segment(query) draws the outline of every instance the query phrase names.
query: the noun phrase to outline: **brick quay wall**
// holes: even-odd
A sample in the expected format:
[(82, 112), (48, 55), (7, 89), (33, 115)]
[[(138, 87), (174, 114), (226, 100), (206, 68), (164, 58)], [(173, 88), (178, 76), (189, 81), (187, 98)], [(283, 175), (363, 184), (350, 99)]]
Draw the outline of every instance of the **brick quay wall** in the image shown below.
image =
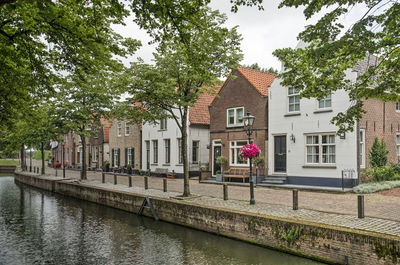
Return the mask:
[[(312, 223), (230, 210), (221, 208), (209, 207), (192, 203), (188, 200), (167, 199), (158, 197), (151, 197), (154, 208), (161, 220), (232, 238), (241, 240), (274, 249), (318, 260), (331, 264), (398, 264), (400, 256), (400, 238), (393, 236)], [(141, 205), (146, 196), (142, 194), (137, 194), (111, 189), (96, 187), (86, 184), (51, 178), (45, 178), (22, 173), (15, 173), (15, 181), (53, 192), (135, 213), (139, 211)], [(151, 217), (151, 212), (146, 209), (144, 215)]]

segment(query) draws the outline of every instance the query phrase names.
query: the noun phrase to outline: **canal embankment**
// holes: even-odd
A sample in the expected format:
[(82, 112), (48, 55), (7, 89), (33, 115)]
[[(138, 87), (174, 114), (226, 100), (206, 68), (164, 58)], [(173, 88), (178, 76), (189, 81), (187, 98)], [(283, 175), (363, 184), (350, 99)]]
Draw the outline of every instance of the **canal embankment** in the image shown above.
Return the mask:
[(9, 173), (13, 174), (16, 169), (16, 166), (14, 165), (0, 165), (0, 174), (11, 174)]
[[(146, 197), (150, 197), (156, 213), (161, 220), (237, 239), (334, 264), (398, 264), (400, 255), (400, 223), (394, 221), (382, 220), (375, 218), (366, 218), (360, 221), (350, 216), (321, 213), (316, 211), (304, 210), (294, 211), (269, 205), (258, 204), (252, 208), (242, 201), (226, 201), (216, 198), (195, 197), (188, 199), (178, 200), (175, 194), (163, 193), (159, 191), (145, 190), (141, 188), (124, 188), (119, 185), (106, 185), (94, 182), (79, 182), (51, 177), (42, 177), (27, 173), (16, 172), (15, 180), (22, 183), (46, 190), (132, 212), (137, 213)], [(144, 214), (151, 217), (152, 213), (145, 209)]]

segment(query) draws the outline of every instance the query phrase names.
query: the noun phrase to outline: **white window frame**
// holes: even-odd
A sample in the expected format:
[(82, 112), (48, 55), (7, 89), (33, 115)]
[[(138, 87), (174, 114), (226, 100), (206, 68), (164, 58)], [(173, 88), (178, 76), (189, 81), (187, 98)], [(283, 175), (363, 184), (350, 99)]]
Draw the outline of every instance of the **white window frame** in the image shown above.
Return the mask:
[[(243, 126), (244, 124), (244, 118), (243, 120), (244, 114), (244, 107), (236, 107), (232, 108), (228, 108), (226, 113), (227, 117), (227, 127), (236, 127)], [(232, 111), (233, 111), (233, 116), (234, 122), (232, 123), (230, 123), (230, 119), (229, 112)], [(242, 116), (240, 120), (240, 117), (238, 115), (238, 111), (241, 110), (242, 112)]]
[(98, 161), (97, 159), (97, 155), (98, 147), (96, 146), (92, 146), (92, 162), (96, 162)]
[[(306, 165), (328, 166), (336, 165), (336, 160), (337, 156), (336, 151), (336, 133), (332, 132), (333, 133), (321, 133), (305, 134), (305, 140), (304, 144), (305, 148), (304, 147), (305, 153), (305, 161), (304, 161)], [(309, 155), (307, 146), (308, 147), (316, 147), (314, 146), (318, 146), (318, 162), (308, 162), (308, 155)], [(334, 156), (334, 162), (323, 162), (323, 148), (324, 146), (328, 146), (327, 153), (328, 159), (328, 161), (330, 156)], [(314, 140), (312, 143), (307, 143), (307, 137), (312, 137), (313, 135), (313, 137), (318, 136), (318, 142), (314, 144)], [(323, 136), (327, 136), (327, 143), (322, 143), (322, 140)], [(334, 147), (334, 151), (333, 155), (330, 152), (330, 148), (328, 148), (332, 146)], [(330, 139), (334, 139), (334, 142), (332, 143), (329, 142), (329, 138)], [(310, 154), (315, 156), (314, 152), (310, 153)], [(330, 138), (330, 136), (333, 136), (333, 138)]]
[(133, 167), (134, 167), (133, 162), (133, 158), (132, 160), (133, 156), (133, 151), (132, 153), (133, 149), (132, 148), (128, 148), (127, 153), (127, 164), (129, 164)]
[[(238, 156), (240, 148), (241, 148), (245, 145), (248, 144), (248, 140), (237, 140), (233, 141), (230, 141), (229, 146), (229, 162), (230, 166), (241, 167), (248, 167), (249, 165), (249, 159), (246, 159), (246, 163), (238, 163)], [(243, 142), (243, 144), (239, 145), (238, 146), (238, 142)]]
[(396, 151), (398, 162), (400, 159), (400, 133), (397, 133), (396, 136)]
[(167, 118), (164, 118), (160, 120), (160, 128), (158, 129), (163, 130), (167, 130)]
[(170, 164), (171, 162), (171, 144), (170, 139), (164, 139), (164, 158), (165, 164)]
[(183, 164), (183, 143), (182, 138), (177, 138), (177, 153), (178, 157), (177, 158), (178, 164)]
[(360, 159), (359, 157), (360, 163), (360, 168), (364, 169), (366, 164), (365, 143), (365, 129), (360, 129), (359, 141), (359, 145)]
[(129, 122), (125, 122), (125, 136), (129, 136), (130, 134), (130, 126)]
[[(192, 142), (192, 164), (199, 164), (200, 147), (200, 141), (198, 140), (193, 140)], [(196, 156), (196, 160), (194, 160), (194, 155), (193, 154), (197, 154), (195, 156)], [(195, 147), (195, 142), (196, 144), (196, 150)]]
[(117, 135), (119, 138), (122, 134), (122, 124), (123, 123), (119, 122), (117, 124)]
[(158, 140), (152, 140), (153, 150), (153, 164), (158, 164)]
[(115, 148), (114, 151), (114, 166), (117, 167), (120, 165), (119, 157), (118, 152), (119, 154), (118, 149), (119, 148)]
[[(287, 90), (287, 112), (290, 113), (300, 112), (300, 97), (299, 99), (300, 92), (293, 88), (290, 88), (290, 86)], [(290, 99), (293, 98), (294, 98), (295, 103), (290, 103)], [(293, 105), (294, 105), (294, 110), (290, 110), (290, 106)], [(298, 110), (296, 110), (296, 105), (298, 105)], [(297, 97), (298, 103), (296, 100)], [(293, 90), (293, 92), (290, 91)]]
[[(322, 99), (317, 102), (317, 108), (321, 110), (322, 109), (332, 109), (332, 94), (329, 94), (327, 97)], [(327, 106), (327, 104), (329, 101), (329, 106)], [(321, 102), (323, 106), (321, 108)]]

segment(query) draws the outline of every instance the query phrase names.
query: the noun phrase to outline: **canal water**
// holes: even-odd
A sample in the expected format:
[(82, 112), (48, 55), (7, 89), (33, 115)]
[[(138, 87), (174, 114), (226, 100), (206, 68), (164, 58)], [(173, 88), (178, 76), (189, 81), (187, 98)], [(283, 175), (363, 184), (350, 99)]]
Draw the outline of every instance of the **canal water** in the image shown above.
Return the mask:
[(163, 222), (156, 222), (149, 218), (139, 217), (134, 214), (87, 202), (46, 192), (23, 185), (14, 183), (14, 177), (2, 176), (0, 180), (0, 264), (96, 264), (228, 264), (289, 264), (319, 264), (313, 261), (285, 254), (238, 241)]

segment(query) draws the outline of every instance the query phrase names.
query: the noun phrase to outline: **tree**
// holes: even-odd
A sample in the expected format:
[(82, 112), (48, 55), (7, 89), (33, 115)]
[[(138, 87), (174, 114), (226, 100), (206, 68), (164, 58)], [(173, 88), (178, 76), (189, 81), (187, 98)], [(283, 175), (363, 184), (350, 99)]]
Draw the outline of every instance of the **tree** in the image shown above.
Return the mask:
[(29, 112), (31, 99), (37, 96), (50, 98), (54, 88), (54, 83), (60, 83), (63, 76), (58, 73), (72, 73), (78, 68), (85, 73), (93, 71), (99, 61), (104, 61), (117, 56), (125, 56), (137, 47), (138, 42), (130, 39), (124, 39), (113, 31), (112, 24), (123, 24), (123, 21), (130, 13), (123, 2), (114, 0), (90, 1), (71, 0), (67, 1), (37, 0), (2, 0), (0, 4), (0, 88), (0, 125), (9, 126), (18, 118), (18, 113), (24, 113)]
[(278, 74), (278, 70), (272, 67), (268, 68), (263, 68), (258, 65), (258, 63), (254, 63), (250, 65), (243, 65), (243, 67), (252, 69), (257, 70), (264, 72), (270, 72), (268, 73)]
[(369, 157), (370, 159), (370, 163), (371, 167), (381, 167), (386, 165), (387, 161), (387, 156), (388, 152), (386, 148), (386, 145), (383, 139), (379, 143), (379, 139), (376, 137), (374, 141), (373, 145), (370, 151)]
[[(284, 63), (285, 72), (280, 75), (283, 85), (292, 87), (300, 91), (300, 96), (308, 98), (313, 97), (320, 99), (339, 89), (343, 89), (347, 91), (352, 102), (346, 112), (341, 112), (331, 121), (339, 126), (339, 132), (353, 130), (355, 121), (360, 120), (364, 112), (362, 108), (364, 99), (375, 98), (387, 101), (398, 101), (400, 90), (400, 19), (400, 1), (340, 1), (336, 0), (327, 2), (320, 0), (313, 1), (305, 0), (282, 0), (279, 7), (294, 7), (305, 6), (304, 15), (308, 19), (317, 14), (324, 8), (330, 8), (319, 21), (309, 26), (297, 37), (308, 45), (304, 48), (294, 49), (289, 48), (279, 49), (273, 53)], [(358, 75), (356, 82), (351, 82), (346, 76), (345, 72), (353, 68), (368, 55), (376, 55), (378, 59), (374, 63), (366, 72)], [(356, 9), (365, 11), (359, 20), (347, 29), (338, 19)]]
[(200, 94), (207, 92), (216, 93), (213, 85), (219, 82), (218, 78), (229, 74), (235, 68), (242, 57), (239, 46), (241, 38), (234, 27), (230, 30), (222, 26), (226, 20), (226, 16), (222, 15), (217, 11), (212, 11), (206, 7), (201, 7), (192, 17), (196, 24), (187, 24), (179, 29), (181, 36), (173, 36), (168, 34), (159, 45), (155, 54), (155, 65), (146, 64), (142, 62), (132, 64), (128, 77), (134, 77), (128, 80), (131, 94), (135, 96), (135, 100), (141, 102), (141, 106), (134, 106), (129, 109), (130, 113), (145, 120), (154, 122), (164, 117), (169, 117), (174, 119), (181, 132), (184, 176), (184, 196), (190, 196), (189, 179), (189, 167), (187, 150), (188, 110), (197, 100)]

